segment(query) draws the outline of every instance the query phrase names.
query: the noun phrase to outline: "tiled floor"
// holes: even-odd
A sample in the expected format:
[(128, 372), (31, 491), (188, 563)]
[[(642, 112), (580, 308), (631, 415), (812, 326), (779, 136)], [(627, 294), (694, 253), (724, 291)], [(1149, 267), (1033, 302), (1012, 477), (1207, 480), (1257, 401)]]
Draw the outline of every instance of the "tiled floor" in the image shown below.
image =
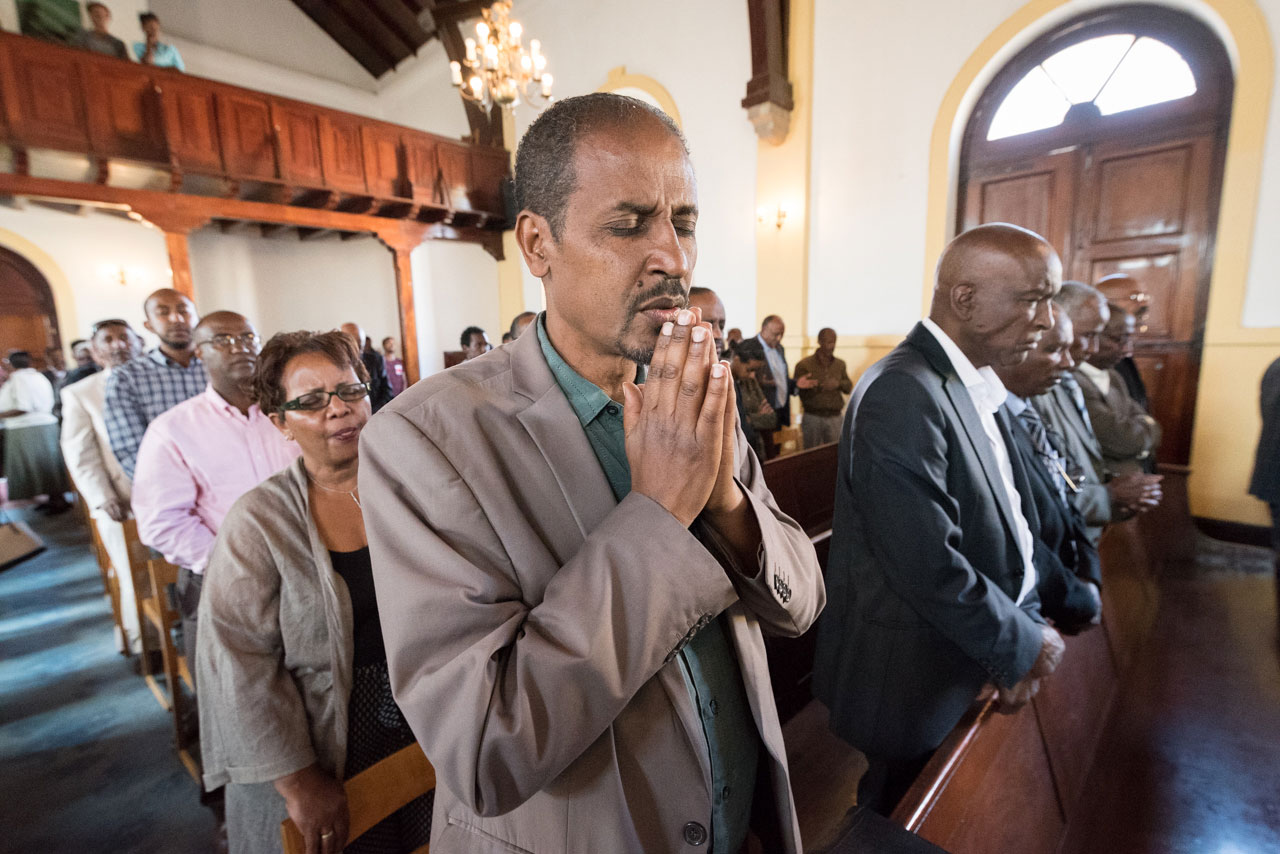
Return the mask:
[(115, 651), (109, 607), (96, 565), (89, 554), (87, 533), (74, 512), (47, 519), (33, 512), (16, 512), (46, 539), (48, 551), (0, 573), (0, 817), (0, 852), (16, 854), (62, 854), (68, 852), (138, 854), (212, 852), (215, 819), (199, 802), (198, 788), (172, 752), (170, 720), (126, 660)]

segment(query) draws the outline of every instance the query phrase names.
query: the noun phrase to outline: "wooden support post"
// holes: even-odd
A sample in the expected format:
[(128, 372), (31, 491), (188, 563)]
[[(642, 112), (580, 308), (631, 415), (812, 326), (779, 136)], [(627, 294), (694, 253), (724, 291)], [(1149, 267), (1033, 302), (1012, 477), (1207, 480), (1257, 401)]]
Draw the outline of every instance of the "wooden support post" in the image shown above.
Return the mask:
[(401, 344), (407, 384), (411, 385), (421, 379), (420, 360), (415, 305), (415, 297), (411, 261), (411, 253), (426, 237), (429, 228), (427, 224), (402, 221), (389, 224), (376, 233), (378, 238), (391, 252), (393, 257), (400, 322)]
[(166, 248), (168, 252), (172, 277), (172, 287), (194, 301), (195, 297), (190, 265), (188, 234), (184, 231), (171, 232), (166, 230), (165, 235)]

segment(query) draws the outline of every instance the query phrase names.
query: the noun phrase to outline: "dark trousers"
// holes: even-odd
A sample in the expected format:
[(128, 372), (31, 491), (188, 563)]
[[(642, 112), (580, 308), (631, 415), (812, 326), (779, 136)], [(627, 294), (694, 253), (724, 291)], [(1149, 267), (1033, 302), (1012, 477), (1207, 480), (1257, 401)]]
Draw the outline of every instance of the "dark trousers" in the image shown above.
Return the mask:
[(175, 595), (176, 605), (181, 617), (183, 636), (183, 652), (186, 657), (194, 681), (197, 631), (197, 613), (203, 585), (204, 575), (191, 572), (188, 568), (180, 567), (175, 585)]
[(931, 751), (922, 756), (907, 760), (890, 760), (867, 755), (868, 769), (858, 784), (857, 804), (883, 816), (889, 816), (933, 755)]

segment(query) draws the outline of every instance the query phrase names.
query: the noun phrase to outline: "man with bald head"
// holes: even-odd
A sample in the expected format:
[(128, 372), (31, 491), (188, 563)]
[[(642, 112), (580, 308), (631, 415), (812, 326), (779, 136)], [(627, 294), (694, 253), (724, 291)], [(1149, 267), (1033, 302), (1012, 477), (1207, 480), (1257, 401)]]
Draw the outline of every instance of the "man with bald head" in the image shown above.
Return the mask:
[(1132, 355), (1132, 342), (1135, 326), (1135, 317), (1112, 303), (1110, 317), (1102, 333), (1097, 352), (1085, 362), (1077, 366), (1076, 374), (1107, 469), (1115, 473), (1145, 472), (1149, 468), (1161, 438), (1161, 426), (1130, 396), (1127, 386), (1114, 368), (1120, 360)]
[(217, 532), (230, 506), (242, 495), (293, 461), (300, 452), (296, 445), (288, 442), (253, 401), (252, 384), (256, 371), (260, 338), (246, 318), (231, 311), (209, 313), (195, 328), (191, 340), (208, 370), (209, 382), (203, 392), (158, 416), (149, 426), (138, 451), (132, 498), (140, 540), (180, 568), (175, 591), (184, 626), (184, 646), (188, 653), (194, 653), (197, 611), (204, 570)]
[(1028, 702), (1062, 657), (1063, 640), (1040, 614), (1032, 532), (1027, 518), (1036, 512), (1027, 495), (1027, 474), (1018, 455), (1010, 450), (1004, 387), (993, 368), (1019, 365), (1053, 323), (1049, 303), (1061, 284), (1061, 262), (1049, 243), (1034, 233), (1012, 225), (990, 223), (953, 239), (939, 260), (931, 312), (890, 355), (873, 366), (854, 388), (841, 439), (831, 552), (826, 577), (830, 604), (820, 620), (814, 677), (815, 693), (831, 709), (831, 729), (868, 755), (869, 769), (859, 787), (858, 802), (887, 815), (987, 682), (996, 684), (1002, 709), (1012, 710)]
[(394, 396), (386, 368), (386, 363), (382, 355), (366, 345), (365, 331), (359, 324), (352, 322), (341, 324), (340, 330), (354, 341), (370, 379), (370, 400), (372, 411), (376, 412), (388, 403)]
[(171, 288), (162, 288), (150, 294), (144, 302), (145, 328), (160, 338), (159, 346), (117, 368), (107, 380), (104, 401), (104, 417), (112, 451), (126, 475), (133, 477), (140, 443), (149, 424), (162, 413), (203, 391), (208, 382), (205, 367), (198, 356), (192, 338), (192, 327), (200, 320), (195, 305), (189, 297)]
[(1097, 550), (1090, 541), (1084, 519), (1068, 498), (1076, 488), (1070, 464), (1029, 399), (1045, 393), (1060, 382), (1061, 374), (1075, 366), (1069, 351), (1074, 334), (1071, 321), (1059, 304), (1053, 304), (1054, 326), (1043, 335), (1038, 345), (1021, 364), (999, 367), (995, 371), (1008, 390), (1006, 401), (1012, 444), (1021, 455), (1036, 512), (1029, 520), (1037, 540), (1034, 557), (1042, 612), (1061, 630), (1072, 634), (1101, 619), (1101, 566)]

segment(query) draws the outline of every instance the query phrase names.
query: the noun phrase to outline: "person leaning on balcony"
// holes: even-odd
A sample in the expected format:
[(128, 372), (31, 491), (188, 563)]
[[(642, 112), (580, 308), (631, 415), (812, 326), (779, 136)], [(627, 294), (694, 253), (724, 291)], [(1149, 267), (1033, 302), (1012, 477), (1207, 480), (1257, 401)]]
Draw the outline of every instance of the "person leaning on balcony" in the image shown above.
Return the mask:
[(105, 55), (128, 60), (128, 53), (124, 42), (109, 33), (108, 29), (111, 19), (111, 12), (103, 3), (91, 2), (85, 7), (92, 24), (92, 29), (81, 30), (72, 37), (71, 44), (76, 47)]
[(178, 50), (170, 44), (160, 41), (160, 22), (158, 16), (149, 12), (139, 14), (140, 25), (145, 35), (145, 41), (133, 43), (134, 54), (140, 63), (156, 67), (171, 68), (185, 73), (185, 66)]

